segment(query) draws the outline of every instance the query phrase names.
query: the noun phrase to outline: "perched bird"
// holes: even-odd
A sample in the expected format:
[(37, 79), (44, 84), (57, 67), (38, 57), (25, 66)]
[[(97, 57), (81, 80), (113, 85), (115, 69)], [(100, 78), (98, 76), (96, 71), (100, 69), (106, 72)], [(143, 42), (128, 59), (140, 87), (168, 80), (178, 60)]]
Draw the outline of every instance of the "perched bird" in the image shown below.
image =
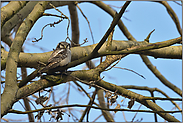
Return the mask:
[(71, 60), (71, 49), (70, 51), (71, 45), (69, 43), (65, 42), (62, 42), (58, 43), (57, 47), (56, 47), (48, 60), (48, 64), (47, 62), (46, 67), (39, 71), (39, 73), (45, 72), (46, 70), (50, 70), (55, 68), (64, 66), (68, 64)]

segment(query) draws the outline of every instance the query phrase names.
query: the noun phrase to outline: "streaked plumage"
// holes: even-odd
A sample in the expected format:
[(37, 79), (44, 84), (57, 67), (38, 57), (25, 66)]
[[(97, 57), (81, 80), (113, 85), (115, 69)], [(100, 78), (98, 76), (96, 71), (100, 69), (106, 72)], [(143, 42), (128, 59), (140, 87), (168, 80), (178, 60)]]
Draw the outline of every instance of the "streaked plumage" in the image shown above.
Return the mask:
[(57, 46), (53, 53), (51, 55), (49, 59), (48, 58), (48, 62), (45, 68), (42, 70), (40, 71), (44, 71), (49, 69), (53, 69), (60, 66), (64, 66), (68, 64), (71, 60), (71, 53), (70, 49), (71, 47), (69, 43), (65, 42), (60, 42)]

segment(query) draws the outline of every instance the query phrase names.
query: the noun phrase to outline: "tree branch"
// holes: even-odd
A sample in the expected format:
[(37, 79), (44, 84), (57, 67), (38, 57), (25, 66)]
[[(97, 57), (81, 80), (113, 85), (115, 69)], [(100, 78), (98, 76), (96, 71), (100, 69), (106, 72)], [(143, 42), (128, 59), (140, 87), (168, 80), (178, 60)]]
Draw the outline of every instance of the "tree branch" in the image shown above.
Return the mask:
[[(75, 44), (79, 44), (79, 27), (78, 16), (76, 6), (74, 2), (73, 2), (69, 4), (68, 3), (68, 7), (70, 14), (71, 22), (72, 36), (72, 40), (73, 42), (71, 42), (71, 46), (75, 46), (73, 45)], [(74, 42), (74, 44), (72, 43)]]
[(158, 71), (156, 67), (151, 64), (148, 63), (151, 63), (149, 59), (144, 58), (143, 61), (144, 62), (145, 62), (147, 66), (151, 71), (152, 72), (153, 72), (158, 79), (166, 86), (172, 90), (180, 96), (182, 96), (182, 90), (173, 84), (169, 81)]
[(180, 35), (182, 36), (182, 31), (179, 20), (176, 14), (168, 3), (167, 1), (156, 1), (162, 4), (166, 9), (168, 13), (174, 22)]
[[(18, 31), (12, 44), (7, 58), (6, 67), (6, 75), (5, 80), (6, 80), (5, 84), (5, 88), (3, 93), (1, 97), (1, 116), (5, 115), (10, 108), (12, 107), (14, 100), (13, 100), (15, 97), (17, 93), (18, 88), (17, 83), (17, 65), (19, 57), (20, 52), (23, 44), (31, 28), (36, 21), (41, 15), (44, 11), (45, 7), (46, 6), (48, 2), (39, 2), (34, 9), (24, 21), (21, 25)], [(35, 18), (32, 18), (33, 17)]]
[[(1, 30), (2, 30), (1, 37), (3, 42), (4, 42), (9, 45), (9, 48), (11, 44), (7, 41), (7, 39), (9, 36), (11, 31), (18, 23), (22, 23), (22, 22), (30, 13), (33, 9), (37, 3), (37, 1), (31, 1), (29, 2), (28, 2), (24, 8), (23, 8), (18, 12), (17, 12), (16, 16), (14, 16), (6, 22), (3, 26)], [(15, 6), (17, 5), (12, 5)]]
[[(94, 69), (88, 70), (82, 70), (73, 72), (69, 72), (68, 70), (68, 76), (63, 76), (61, 80), (60, 77), (60, 75), (55, 76), (51, 75), (43, 77), (44, 79), (38, 81), (20, 88), (18, 92), (17, 93), (17, 99), (24, 98), (22, 97), (30, 95), (33, 93), (37, 92), (37, 91), (47, 87), (53, 86), (62, 83), (73, 80), (73, 77), (69, 76), (70, 75), (74, 76), (82, 80), (90, 81), (94, 80), (98, 80), (99, 75), (97, 75), (99, 67)], [(131, 91), (116, 85), (101, 80), (96, 83), (97, 85), (106, 89), (110, 91), (114, 92), (117, 90), (118, 90), (117, 92), (118, 94), (128, 98), (130, 99), (133, 98), (138, 102), (142, 104), (156, 112), (156, 110), (158, 114), (166, 120), (169, 121), (179, 121), (172, 116), (166, 113), (159, 113), (165, 111), (157, 105), (151, 101), (147, 100), (144, 100), (144, 96), (141, 95), (133, 92)]]
[[(167, 46), (169, 47), (164, 47), (164, 48), (141, 51), (133, 53), (134, 54), (141, 54), (155, 57), (156, 58), (161, 58), (178, 59), (182, 59), (182, 46)], [(53, 51), (49, 52), (41, 53), (20, 53), (19, 58), (18, 64), (19, 68), (20, 66), (33, 68), (37, 68), (38, 65), (37, 62), (40, 61), (46, 64), (50, 56)], [(129, 48), (133, 46), (140, 46), (148, 43), (143, 42), (129, 41), (120, 41), (112, 40), (113, 44), (111, 48), (112, 52), (106, 52), (106, 44), (103, 45), (99, 51), (98, 57), (102, 56), (111, 55), (119, 55), (121, 51), (127, 48)], [(77, 47), (71, 48), (72, 57), (72, 61), (80, 59), (87, 56), (87, 55), (91, 53), (94, 48), (97, 44), (93, 44), (95, 45), (91, 45), (83, 47)], [(2, 47), (1, 50), (1, 57), (2, 55), (1, 62), (1, 70), (5, 69), (6, 62), (7, 58), (9, 52), (5, 51)], [(176, 40), (175, 38), (174, 40)], [(116, 52), (113, 52), (114, 51)]]
[(125, 2), (125, 3), (121, 9), (118, 15), (117, 13), (116, 13), (111, 24), (109, 28), (103, 37), (98, 44), (94, 49), (91, 54), (92, 57), (94, 55), (97, 54), (98, 51), (104, 43), (108, 37), (109, 35), (117, 24), (120, 19), (122, 15), (125, 11), (125, 10), (130, 3), (132, 1), (129, 1)]
[[(52, 107), (48, 107), (40, 109), (29, 111), (22, 112), (22, 111), (15, 110), (11, 109), (9, 112), (9, 113), (24, 114), (36, 112), (45, 110), (54, 109), (64, 108), (71, 107), (87, 107), (97, 109), (109, 111), (122, 111), (137, 112), (141, 112), (156, 113), (167, 113), (165, 114), (170, 113), (179, 113), (182, 111), (157, 111), (143, 110), (136, 110), (122, 109), (112, 109), (97, 107), (89, 105), (84, 105), (75, 104), (71, 105), (65, 105)], [(181, 122), (176, 120), (175, 120), (174, 122)]]
[[(154, 93), (152, 92), (156, 91), (164, 95), (165, 97), (170, 98), (166, 93), (161, 90), (157, 88), (150, 88), (146, 86), (139, 86), (129, 85), (126, 85), (122, 86), (123, 88), (128, 89), (133, 89), (142, 90), (146, 90), (150, 92), (150, 93)], [(177, 103), (172, 100), (170, 100), (174, 106), (175, 105), (180, 111), (181, 109)]]
[(8, 4), (5, 6), (1, 8), (1, 29), (3, 27), (4, 23), (8, 20), (22, 8), (25, 6), (28, 1), (10, 1), (9, 4)]
[[(156, 72), (153, 72), (153, 70), (154, 69), (150, 69), (150, 65), (151, 67), (152, 68), (157, 68), (154, 66), (153, 65), (150, 61), (146, 55), (145, 57), (146, 53), (145, 55), (140, 55), (142, 59), (146, 65), (154, 74), (156, 76), (160, 76), (158, 77), (162, 83), (166, 83), (166, 78), (156, 69)], [(114, 17), (114, 15), (115, 11), (113, 10), (112, 9), (112, 8), (108, 6), (104, 3), (100, 1), (100, 2), (98, 1), (96, 2), (91, 2), (93, 3), (105, 11), (113, 17)], [(126, 27), (121, 20), (120, 20), (118, 24), (119, 27), (124, 34), (128, 39), (129, 40), (131, 40), (136, 41), (136, 40), (130, 33)], [(181, 92), (179, 88), (178, 91), (175, 92), (178, 93), (179, 95), (183, 92), (182, 91)], [(172, 87), (169, 86), (169, 88), (177, 87), (176, 86), (172, 84), (171, 83)], [(171, 8), (170, 7), (168, 11), (170, 11)], [(173, 17), (175, 15), (174, 13)], [(182, 57), (179, 58), (182, 59)], [(168, 85), (166, 84), (165, 84), (166, 86)], [(171, 15), (170, 12), (169, 14)], [(146, 62), (147, 61), (149, 62)], [(169, 84), (170, 86), (170, 83)]]

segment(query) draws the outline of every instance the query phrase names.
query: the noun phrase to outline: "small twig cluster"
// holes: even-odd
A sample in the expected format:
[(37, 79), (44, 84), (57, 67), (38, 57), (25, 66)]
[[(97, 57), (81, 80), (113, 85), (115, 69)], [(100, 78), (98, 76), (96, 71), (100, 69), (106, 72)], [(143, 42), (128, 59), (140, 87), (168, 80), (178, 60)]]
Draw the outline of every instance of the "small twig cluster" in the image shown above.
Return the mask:
[(88, 42), (87, 38), (83, 40), (85, 41), (81, 44), (77, 44), (70, 40), (74, 45), (75, 46), (80, 46)]
[(53, 118), (57, 120), (58, 123), (60, 121), (58, 120), (63, 120), (63, 117), (62, 117), (64, 114), (65, 113), (70, 117), (70, 115), (65, 112), (59, 109), (55, 110), (52, 111), (50, 110), (49, 109), (48, 114), (51, 114), (51, 112), (54, 112), (58, 115), (54, 116), (54, 115), (51, 116), (49, 121), (51, 121), (52, 117)]
[[(47, 114), (51, 115), (50, 120), (49, 120), (50, 122), (53, 117), (58, 122), (60, 121), (58, 120), (63, 120), (63, 117), (62, 117), (64, 114), (65, 113), (70, 117), (70, 115), (65, 112), (61, 110), (58, 108), (56, 110), (52, 110), (52, 109), (47, 110), (47, 112), (44, 111), (46, 110), (39, 111), (37, 115), (36, 114), (35, 119), (37, 116), (38, 120), (40, 120), (44, 113), (49, 113)], [(35, 100), (36, 104), (38, 105), (39, 104), (43, 106), (44, 108), (51, 107), (52, 107), (52, 104), (50, 104), (46, 106), (43, 104), (47, 99), (48, 101), (48, 97), (44, 95), (41, 96)], [(47, 91), (46, 89), (45, 91), (49, 92), (50, 90)], [(57, 115), (52, 114), (54, 113)]]
[[(79, 79), (79, 78), (72, 76), (75, 78), (77, 78), (78, 81), (83, 82), (87, 84), (89, 84), (89, 88), (90, 90), (91, 86), (94, 86), (103, 90), (106, 91), (105, 98), (107, 98), (108, 103), (110, 100), (111, 105), (116, 102), (116, 98), (117, 99), (119, 94), (117, 92), (119, 91), (117, 90), (114, 92), (112, 92), (98, 85), (95, 84), (100, 81), (105, 77), (103, 77), (95, 81), (91, 81), (88, 83), (82, 80)], [(128, 103), (128, 107), (127, 108), (131, 109), (135, 102), (135, 100), (133, 97)]]
[(35, 119), (37, 116), (38, 120), (40, 120), (44, 113), (44, 110), (40, 111), (39, 111), (37, 115), (36, 114)]
[(93, 86), (101, 89), (107, 92), (105, 96), (106, 97), (109, 99), (107, 100), (111, 102), (111, 105), (116, 102), (116, 100), (118, 97), (117, 91), (119, 90), (117, 90), (114, 92), (112, 92), (98, 85), (95, 84), (100, 81), (105, 77), (103, 76), (104, 77), (97, 79), (99, 80), (94, 81), (86, 82), (82, 80), (81, 80), (78, 78), (74, 76), (70, 75), (71, 76), (77, 80), (86, 84), (89, 84), (89, 88), (90, 90), (91, 86)]
[(120, 61), (122, 58), (122, 56), (116, 63), (109, 68), (104, 71), (107, 71), (113, 68), (117, 68), (127, 70), (132, 72), (140, 76), (145, 79), (146, 78), (142, 75), (138, 73), (133, 70), (125, 68), (117, 67), (115, 67)]
[(110, 101), (111, 103), (111, 105), (116, 102), (116, 100), (118, 97), (117, 91), (119, 90), (117, 90), (113, 93), (112, 93), (108, 91), (106, 92), (105, 97), (106, 97), (108, 102)]
[(135, 102), (135, 99), (133, 97), (128, 103), (128, 108), (131, 109)]

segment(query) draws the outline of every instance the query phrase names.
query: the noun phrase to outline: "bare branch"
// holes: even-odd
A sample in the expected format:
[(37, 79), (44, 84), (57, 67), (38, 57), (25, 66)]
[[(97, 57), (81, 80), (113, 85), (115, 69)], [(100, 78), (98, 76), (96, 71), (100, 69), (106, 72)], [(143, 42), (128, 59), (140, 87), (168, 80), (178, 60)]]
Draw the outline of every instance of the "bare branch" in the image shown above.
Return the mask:
[(154, 30), (150, 32), (146, 38), (146, 39), (143, 40), (146, 41), (149, 43), (149, 39), (151, 35), (155, 30), (154, 28)]
[[(1, 112), (1, 116), (4, 116), (7, 112), (12, 106), (14, 102), (15, 101), (11, 99), (16, 99), (14, 98), (16, 95), (18, 90), (16, 72), (17, 74), (17, 64), (19, 57), (20, 52), (23, 44), (29, 31), (31, 30), (31, 28), (36, 21), (41, 15), (43, 12), (45, 8), (43, 7), (45, 6), (49, 3), (47, 2), (40, 2), (42, 3), (41, 5), (38, 3), (31, 13), (32, 16), (30, 16), (24, 20), (25, 23), (22, 23), (11, 46), (9, 54), (7, 59), (6, 66), (6, 70), (7, 74), (6, 75), (6, 85), (3, 93), (1, 97), (1, 107), (2, 105)], [(12, 94), (9, 94), (9, 91), (12, 91)], [(34, 17), (34, 19), (32, 18), (30, 17)], [(24, 24), (26, 23), (26, 25)], [(39, 12), (40, 11), (42, 12)], [(7, 98), (8, 97), (10, 98)]]
[(168, 13), (174, 22), (180, 35), (182, 36), (182, 31), (179, 20), (176, 14), (168, 3), (167, 1), (157, 1), (160, 3), (166, 8)]
[(173, 84), (169, 81), (159, 72), (155, 66), (153, 66), (148, 58), (144, 58), (143, 61), (143, 63), (144, 61), (147, 66), (155, 75), (163, 84), (172, 90), (180, 96), (182, 97), (182, 90), (175, 85)]
[(97, 53), (100, 48), (104, 43), (109, 35), (113, 29), (117, 24), (125, 10), (130, 3), (132, 1), (129, 1), (125, 2), (125, 3), (121, 9), (118, 15), (116, 12), (116, 15), (115, 15), (111, 24), (109, 28), (106, 32), (105, 34), (98, 44), (94, 49), (91, 54), (91, 56), (95, 54), (97, 54)]
[[(70, 14), (71, 22), (72, 36), (72, 40), (71, 45), (72, 47), (76, 45), (73, 45), (75, 44), (79, 44), (79, 36), (80, 38), (79, 25), (78, 16), (76, 6), (74, 2), (72, 2), (72, 3), (68, 5), (68, 7)], [(74, 42), (74, 44), (72, 43)]]
[(93, 42), (93, 45), (95, 43), (92, 31), (90, 25), (90, 23), (85, 15), (81, 9), (76, 2), (77, 9), (78, 8), (83, 16), (86, 20), (88, 24), (90, 31)]
[(58, 21), (53, 23), (47, 24), (42, 28), (41, 33), (41, 38), (38, 39), (34, 38), (36, 40), (31, 42), (39, 42), (37, 41), (42, 40), (43, 36), (43, 32), (44, 28), (48, 26), (49, 24), (51, 28), (52, 27), (55, 27), (55, 24), (59, 24), (62, 20), (63, 19), (65, 19), (65, 17), (60, 17), (62, 18)]
[(9, 113), (23, 114), (27, 114), (28, 113), (41, 111), (45, 110), (54, 109), (62, 108), (71, 107), (88, 107), (96, 109), (111, 111), (122, 111), (137, 112), (141, 112), (156, 113), (179, 113), (183, 111), (157, 111), (143, 110), (135, 110), (121, 109), (109, 109), (97, 107), (89, 105), (82, 105), (74, 104), (72, 105), (65, 105), (52, 107), (48, 107), (40, 109), (29, 111), (21, 112), (23, 111), (12, 110), (14, 109), (9, 110)]
[(140, 76), (145, 79), (146, 78), (142, 75), (130, 69), (118, 67), (113, 67), (116, 68), (127, 70), (132, 72)]
[[(150, 93), (154, 93), (152, 92), (156, 91), (162, 94), (167, 98), (170, 98), (166, 93), (161, 90), (157, 88), (150, 88), (146, 86), (140, 86), (128, 85), (124, 85), (121, 87), (124, 87), (126, 89), (133, 89), (142, 90), (146, 90), (150, 92)], [(174, 106), (175, 104), (175, 108), (176, 107), (180, 110), (182, 109), (172, 100), (169, 101), (171, 101)]]

